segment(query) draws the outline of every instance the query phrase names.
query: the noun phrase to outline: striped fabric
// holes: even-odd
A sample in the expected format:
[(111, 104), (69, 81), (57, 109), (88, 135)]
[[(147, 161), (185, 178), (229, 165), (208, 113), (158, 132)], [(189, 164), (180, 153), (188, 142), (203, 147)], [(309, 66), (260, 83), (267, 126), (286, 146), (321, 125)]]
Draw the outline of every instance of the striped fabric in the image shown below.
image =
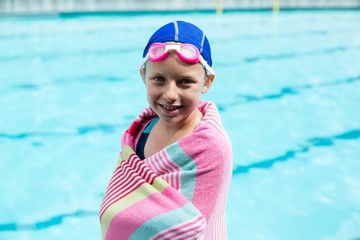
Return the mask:
[(156, 115), (150, 108), (146, 108), (138, 117), (122, 137), (122, 150), (115, 170), (106, 191), (100, 210), (100, 218), (102, 233), (102, 239), (110, 240), (131, 239), (220, 239), (227, 239), (225, 217), (225, 209), (231, 176), (231, 145), (222, 125), (216, 106), (210, 102), (200, 101), (199, 108), (204, 115), (200, 123), (193, 132), (155, 154), (142, 160), (135, 154), (134, 150), (139, 139), (141, 133), (146, 126)]

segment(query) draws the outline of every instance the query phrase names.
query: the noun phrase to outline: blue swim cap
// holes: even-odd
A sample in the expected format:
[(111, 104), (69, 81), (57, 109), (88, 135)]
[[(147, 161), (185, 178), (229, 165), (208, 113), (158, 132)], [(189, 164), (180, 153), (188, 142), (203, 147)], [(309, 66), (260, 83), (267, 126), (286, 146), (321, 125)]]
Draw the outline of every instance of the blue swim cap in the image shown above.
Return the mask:
[(200, 53), (210, 66), (212, 66), (211, 51), (209, 42), (203, 31), (196, 26), (190, 23), (182, 21), (176, 21), (167, 24), (158, 29), (151, 37), (148, 42), (145, 48), (143, 53), (143, 57), (145, 57), (151, 45), (156, 42), (165, 42), (172, 41), (191, 44), (197, 47)]

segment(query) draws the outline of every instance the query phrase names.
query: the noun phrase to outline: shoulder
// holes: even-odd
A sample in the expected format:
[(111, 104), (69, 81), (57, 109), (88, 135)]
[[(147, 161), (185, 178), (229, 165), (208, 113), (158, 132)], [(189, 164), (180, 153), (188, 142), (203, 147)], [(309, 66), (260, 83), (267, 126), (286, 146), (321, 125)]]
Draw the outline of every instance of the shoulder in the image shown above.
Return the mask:
[(214, 103), (210, 102), (201, 101), (199, 105), (199, 109), (204, 115), (202, 119), (199, 124), (192, 133), (187, 136), (180, 139), (179, 143), (184, 150), (190, 157), (194, 158), (203, 159), (200, 164), (209, 161), (207, 164), (213, 165), (224, 164), (231, 162), (232, 158), (232, 148), (230, 140), (222, 124), (221, 120), (220, 115)]
[(199, 107), (200, 110), (204, 115), (202, 119), (197, 127), (194, 131), (194, 135), (199, 135), (202, 139), (206, 140), (209, 144), (218, 146), (221, 145), (231, 145), (228, 135), (223, 126), (220, 114), (214, 102), (207, 101), (209, 102), (201, 101)]

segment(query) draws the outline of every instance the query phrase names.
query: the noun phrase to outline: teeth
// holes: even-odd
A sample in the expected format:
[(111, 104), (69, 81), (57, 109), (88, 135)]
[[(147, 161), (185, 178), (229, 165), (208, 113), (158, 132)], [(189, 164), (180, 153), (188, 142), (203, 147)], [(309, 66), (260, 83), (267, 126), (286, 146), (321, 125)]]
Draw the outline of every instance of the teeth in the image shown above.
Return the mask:
[(175, 106), (170, 106), (162, 105), (164, 109), (171, 111), (176, 109), (179, 107)]

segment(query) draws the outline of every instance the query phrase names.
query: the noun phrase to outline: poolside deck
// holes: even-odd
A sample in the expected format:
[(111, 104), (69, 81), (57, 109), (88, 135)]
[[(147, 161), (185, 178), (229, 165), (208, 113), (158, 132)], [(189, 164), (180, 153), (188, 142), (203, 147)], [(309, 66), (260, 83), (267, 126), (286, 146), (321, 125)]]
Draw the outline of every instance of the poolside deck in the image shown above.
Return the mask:
[(172, 0), (138, 0), (134, 1), (124, 0), (72, 0), (0, 0), (0, 15), (25, 14), (46, 14), (86, 12), (137, 12), (170, 11), (187, 11), (191, 10), (208, 11), (217, 9), (230, 10), (261, 10), (272, 9), (278, 7), (282, 9), (342, 9), (346, 8), (353, 9), (360, 9), (360, 0), (211, 0), (191, 0), (186, 1)]

